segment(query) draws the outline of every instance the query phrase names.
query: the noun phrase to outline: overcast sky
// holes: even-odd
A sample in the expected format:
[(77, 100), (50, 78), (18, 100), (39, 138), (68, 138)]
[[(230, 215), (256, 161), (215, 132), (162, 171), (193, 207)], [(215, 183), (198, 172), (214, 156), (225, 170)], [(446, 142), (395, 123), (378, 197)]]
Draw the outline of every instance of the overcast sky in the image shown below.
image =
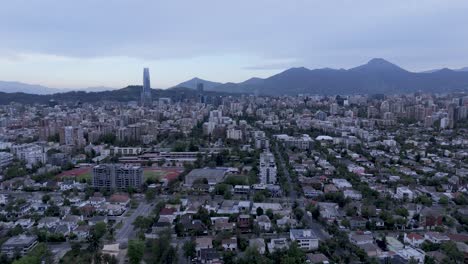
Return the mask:
[(80, 88), (92, 86), (124, 87), (129, 84), (141, 84), (143, 67), (150, 67), (152, 87), (166, 88), (196, 76), (205, 79), (222, 82), (232, 81), (237, 82), (253, 77), (267, 77), (290, 67), (303, 66), (310, 68), (347, 68), (362, 64), (374, 57), (382, 57), (407, 69), (417, 71), (443, 67), (456, 68), (468, 66), (468, 0), (393, 0), (389, 1), (367, 0), (363, 1), (355, 0), (237, 0), (233, 1), (215, 0), (78, 0), (15, 0), (2, 2), (0, 9), (0, 80), (25, 82), (60, 88)]

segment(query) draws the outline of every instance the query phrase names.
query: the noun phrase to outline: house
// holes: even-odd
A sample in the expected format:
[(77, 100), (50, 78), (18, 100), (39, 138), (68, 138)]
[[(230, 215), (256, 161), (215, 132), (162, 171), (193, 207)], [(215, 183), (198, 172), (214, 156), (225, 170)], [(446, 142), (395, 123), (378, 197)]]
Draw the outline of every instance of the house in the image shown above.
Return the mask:
[(411, 201), (412, 201), (414, 197), (414, 193), (408, 187), (404, 186), (399, 186), (401, 187), (397, 187), (395, 197), (398, 199), (405, 199)]
[(287, 228), (285, 227), (295, 228), (297, 225), (297, 220), (295, 219), (291, 219), (290, 216), (284, 216), (276, 221), (277, 226), (280, 228)]
[(127, 207), (130, 202), (130, 198), (128, 194), (121, 193), (117, 193), (112, 195), (111, 196), (108, 201), (109, 201), (109, 203), (123, 206)]
[(381, 251), (379, 247), (376, 244), (372, 243), (368, 243), (364, 244), (358, 245), (362, 250), (364, 250), (369, 257), (376, 257), (380, 255)]
[(70, 228), (66, 225), (60, 224), (53, 227), (49, 228), (49, 232), (53, 233), (54, 234), (59, 234), (65, 236), (69, 235), (70, 233)]
[(115, 243), (113, 244), (108, 244), (104, 245), (102, 250), (101, 253), (104, 254), (109, 255), (115, 257), (117, 257), (119, 255), (120, 251), (119, 247), (119, 243)]
[(350, 182), (345, 179), (332, 179), (332, 183), (340, 190), (342, 190), (352, 188), (352, 186)]
[(124, 205), (118, 204), (106, 204), (103, 208), (109, 217), (110, 216), (119, 216), (123, 214), (125, 212), (126, 208)]
[(175, 213), (176, 211), (176, 209), (172, 208), (162, 208), (159, 215), (160, 215), (160, 220), (163, 219), (164, 219), (168, 222), (173, 223), (176, 217)]
[(347, 190), (343, 191), (343, 193), (345, 198), (349, 198), (353, 200), (362, 200), (362, 195), (359, 191), (353, 190)]
[(376, 225), (374, 226), (378, 228), (383, 228), (385, 224), (385, 223), (382, 219), (377, 217), (374, 217), (369, 220)]
[(405, 263), (409, 263), (410, 260), (413, 259), (419, 263), (424, 263), (425, 257), (425, 252), (420, 249), (410, 248), (412, 247), (407, 247), (396, 251), (397, 255), (407, 262)]
[(433, 243), (440, 244), (446, 241), (450, 241), (450, 238), (447, 236), (441, 233), (437, 232), (427, 232), (424, 234), (424, 238), (429, 241)]
[(224, 250), (227, 251), (237, 251), (237, 238), (235, 237), (230, 237), (232, 238), (224, 239), (222, 240), (221, 244)]
[(307, 198), (312, 198), (317, 197), (323, 195), (323, 192), (319, 190), (314, 189), (313, 187), (308, 186), (304, 186), (302, 187), (304, 195)]
[(59, 224), (60, 219), (57, 217), (45, 217), (41, 219), (39, 219), (37, 227), (40, 228), (50, 228), (54, 227)]
[(320, 253), (315, 254), (309, 253), (310, 254), (306, 254), (306, 261), (307, 263), (318, 264), (326, 264), (330, 263), (329, 260), (324, 254)]
[(14, 236), (10, 238), (4, 243), (3, 244), (1, 248), (1, 253), (4, 254), (10, 258), (12, 258), (17, 252), (22, 256), (26, 255), (29, 252), (37, 245), (38, 241), (36, 236), (17, 235), (19, 236)]
[(284, 250), (289, 248), (289, 244), (286, 238), (273, 238), (267, 246), (268, 246), (268, 250), (270, 253), (274, 252), (278, 250)]
[(80, 225), (82, 226), (78, 226), (73, 232), (77, 237), (77, 240), (82, 241), (86, 240), (88, 237), (89, 236), (91, 227), (88, 225)]
[(252, 216), (257, 214), (257, 208), (262, 208), (263, 210), (263, 212), (265, 212), (269, 209), (273, 211), (275, 213), (282, 211), (283, 209), (282, 205), (279, 203), (253, 203), (251, 211)]
[(15, 222), (15, 226), (18, 225), (22, 227), (24, 229), (28, 229), (34, 225), (34, 221), (32, 219), (26, 218), (28, 219), (19, 219)]
[(414, 247), (420, 247), (421, 245), (425, 240), (424, 236), (421, 235), (416, 233), (408, 233), (410, 234), (404, 233), (404, 242), (409, 244)]
[(258, 252), (263, 255), (264, 253), (265, 255), (265, 240), (262, 238), (253, 238), (249, 240), (249, 247), (257, 249)]
[(73, 230), (78, 226), (79, 222), (83, 220), (82, 216), (72, 215), (66, 215), (60, 222), (60, 223), (68, 226), (70, 230)]
[(223, 263), (222, 260), (222, 256), (216, 249), (212, 248), (205, 248), (207, 249), (202, 249), (198, 252), (197, 256), (200, 263), (205, 264), (219, 264)]
[(373, 236), (369, 234), (355, 233), (351, 234), (350, 233), (349, 238), (350, 242), (356, 245), (371, 244), (374, 242)]
[(93, 226), (100, 222), (103, 222), (107, 224), (108, 221), (107, 216), (96, 215), (98, 216), (94, 216), (89, 219), (88, 220), (88, 224), (91, 226)]
[(93, 197), (89, 197), (88, 201), (90, 205), (96, 206), (97, 205), (104, 204), (106, 201), (105, 197), (101, 196), (91, 196)]
[(237, 221), (237, 227), (242, 230), (246, 230), (250, 229), (251, 223), (250, 215), (244, 214), (242, 214), (238, 216)]
[(234, 230), (235, 226), (235, 223), (230, 223), (228, 217), (211, 217), (212, 228), (216, 231), (230, 231)]
[(420, 225), (425, 228), (428, 229), (433, 229), (434, 227), (443, 225), (443, 217), (445, 213), (443, 208), (435, 207), (426, 207), (421, 210), (420, 215)]
[(213, 248), (213, 238), (208, 236), (204, 236), (206, 237), (197, 237), (195, 241), (196, 243), (196, 251), (198, 252), (202, 250), (203, 249), (209, 249)]
[(314, 250), (318, 248), (319, 241), (318, 238), (314, 232), (310, 229), (291, 229), (290, 232), (290, 239), (293, 241), (297, 241), (299, 247), (306, 250)]
[(318, 205), (320, 213), (320, 216), (328, 221), (333, 222), (339, 215), (338, 209), (339, 207), (337, 203), (333, 203), (319, 202)]
[(256, 224), (261, 228), (259, 229), (266, 231), (270, 231), (271, 229), (271, 221), (267, 215), (260, 215), (262, 216), (258, 216), (255, 220)]
[(351, 217), (349, 221), (351, 229), (362, 229), (366, 227), (367, 219), (366, 219), (362, 217), (356, 216), (358, 217)]
[(399, 240), (394, 237), (390, 236), (386, 236), (385, 239), (387, 243), (387, 246), (388, 250), (396, 252), (397, 251), (405, 248), (405, 244), (404, 246)]

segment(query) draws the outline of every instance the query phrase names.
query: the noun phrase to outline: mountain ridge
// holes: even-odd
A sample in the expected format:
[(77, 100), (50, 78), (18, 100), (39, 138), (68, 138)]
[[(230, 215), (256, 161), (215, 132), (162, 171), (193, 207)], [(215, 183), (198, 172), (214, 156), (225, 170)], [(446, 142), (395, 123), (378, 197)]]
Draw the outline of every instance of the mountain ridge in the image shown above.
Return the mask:
[(324, 94), (326, 95), (339, 94), (370, 94), (381, 93), (386, 94), (407, 93), (419, 91), (432, 92), (463, 91), (468, 90), (468, 72), (449, 70), (442, 70), (431, 73), (420, 73), (408, 71), (392, 63), (380, 58), (375, 58), (362, 65), (345, 70), (325, 68), (311, 70), (304, 67), (299, 67), (287, 69), (279, 73), (264, 79), (261, 83), (251, 84), (236, 83), (223, 84), (212, 89), (215, 91), (225, 91), (241, 93), (248, 93), (270, 95)]

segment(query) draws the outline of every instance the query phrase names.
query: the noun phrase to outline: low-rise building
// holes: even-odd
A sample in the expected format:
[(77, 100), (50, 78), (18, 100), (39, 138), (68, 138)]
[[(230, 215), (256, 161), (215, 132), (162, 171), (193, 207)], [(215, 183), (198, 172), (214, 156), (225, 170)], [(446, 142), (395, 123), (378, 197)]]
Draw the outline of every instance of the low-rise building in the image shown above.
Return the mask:
[(297, 241), (299, 247), (306, 250), (314, 250), (318, 248), (319, 240), (315, 233), (310, 229), (291, 229), (290, 232), (290, 239), (293, 241)]
[(26, 255), (29, 252), (36, 246), (38, 242), (36, 236), (35, 236), (18, 235), (10, 238), (2, 245), (1, 250), (2, 254), (4, 254), (11, 258), (17, 253), (18, 253), (22, 256)]

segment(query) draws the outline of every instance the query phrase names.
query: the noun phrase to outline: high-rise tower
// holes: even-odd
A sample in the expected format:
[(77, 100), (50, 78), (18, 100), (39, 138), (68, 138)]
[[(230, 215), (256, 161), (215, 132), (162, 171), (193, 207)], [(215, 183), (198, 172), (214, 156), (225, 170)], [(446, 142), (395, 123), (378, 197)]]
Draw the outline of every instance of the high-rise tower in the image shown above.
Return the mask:
[(150, 106), (152, 103), (152, 99), (150, 81), (149, 68), (144, 68), (143, 75), (143, 85), (141, 93), (141, 105), (144, 106)]

